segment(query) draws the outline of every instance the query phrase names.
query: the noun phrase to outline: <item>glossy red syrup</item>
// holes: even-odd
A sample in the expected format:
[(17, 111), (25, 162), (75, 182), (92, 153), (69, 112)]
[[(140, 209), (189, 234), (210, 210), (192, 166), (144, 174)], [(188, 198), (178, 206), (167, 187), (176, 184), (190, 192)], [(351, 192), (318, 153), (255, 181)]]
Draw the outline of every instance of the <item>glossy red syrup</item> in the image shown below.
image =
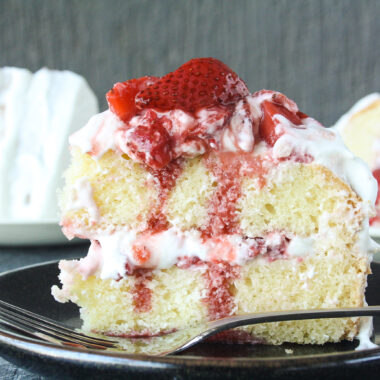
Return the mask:
[(231, 289), (232, 284), (235, 279), (239, 278), (240, 272), (240, 266), (233, 266), (226, 262), (214, 263), (208, 262), (206, 271), (204, 274), (205, 288), (207, 293), (203, 301), (207, 304), (209, 319), (214, 320), (233, 315), (235, 306), (234, 299)]
[(150, 167), (156, 169), (164, 168), (173, 158), (173, 148), (172, 139), (168, 131), (171, 128), (166, 125), (171, 125), (171, 121), (164, 117), (159, 117), (157, 113), (149, 109), (140, 120), (138, 125), (131, 128), (127, 128), (118, 132), (121, 140), (126, 142), (124, 149), (126, 149), (131, 157), (136, 160), (144, 163)]
[(207, 306), (209, 319), (213, 320), (232, 315), (235, 305), (234, 300), (234, 296), (231, 290), (231, 286), (234, 280), (240, 277), (240, 266), (236, 265), (232, 265), (227, 262), (205, 262), (196, 257), (181, 257), (176, 266), (182, 269), (187, 269), (191, 267), (206, 267), (203, 275), (204, 281), (204, 287), (207, 293), (202, 300)]
[[(231, 121), (233, 116), (242, 117), (242, 124), (251, 123), (254, 144), (263, 139), (269, 146), (273, 146), (280, 135), (276, 127), (280, 123), (278, 115), (284, 116), (294, 128), (305, 128), (302, 120), (308, 116), (298, 110), (297, 104), (281, 93), (262, 89), (252, 95), (252, 99), (260, 97), (261, 116), (251, 110), (246, 98), (251, 94), (246, 85), (235, 72), (222, 62), (213, 58), (195, 58), (184, 64), (174, 71), (160, 78), (152, 77), (143, 77), (116, 84), (106, 95), (110, 110), (125, 122), (125, 129), (119, 131), (121, 149), (133, 158), (155, 169), (161, 169), (171, 161), (183, 155), (201, 154), (214, 150), (223, 150), (222, 130), (229, 129), (233, 136), (228, 137), (239, 141), (238, 132), (242, 130)], [(181, 126), (182, 120), (172, 123), (171, 117), (184, 117), (185, 122)], [(241, 101), (245, 103), (243, 114), (237, 106)], [(180, 111), (181, 116), (175, 116), (169, 111)], [(205, 117), (200, 111), (207, 111)], [(132, 121), (135, 116), (139, 118)]]
[(156, 203), (153, 208), (147, 224), (147, 228), (146, 230), (152, 233), (156, 233), (167, 229), (169, 226), (165, 213), (165, 209), (168, 197), (172, 189), (175, 187), (177, 179), (183, 171), (183, 159), (178, 159), (169, 163), (168, 165), (161, 169), (153, 169), (147, 166), (147, 169), (154, 178), (154, 182), (158, 192)]
[(137, 313), (149, 312), (152, 307), (152, 292), (147, 285), (152, 279), (152, 274), (151, 270), (140, 268), (138, 269), (134, 269), (133, 274), (135, 278), (135, 282), (134, 287), (131, 291), (133, 300), (134, 311)]
[[(167, 165), (170, 161), (178, 157), (175, 153), (174, 147), (176, 142), (189, 142), (207, 148), (209, 136), (205, 137), (207, 126), (200, 129), (198, 124), (192, 126), (196, 131), (186, 130), (179, 133), (172, 130), (172, 123), (164, 117), (159, 117), (157, 112), (162, 112), (174, 110), (182, 110), (195, 118), (199, 110), (213, 107), (219, 109), (221, 114), (227, 115), (225, 122), (231, 117), (236, 103), (248, 95), (249, 91), (244, 82), (227, 66), (222, 62), (213, 58), (195, 58), (184, 64), (175, 71), (160, 78), (148, 77), (139, 78), (116, 84), (106, 95), (110, 110), (126, 123), (127, 130), (121, 132), (122, 139), (127, 141), (127, 149), (134, 158), (155, 169), (160, 169)], [(136, 115), (142, 116), (140, 125), (131, 129), (128, 126), (129, 121)]]
[(208, 208), (208, 213), (209, 217), (207, 225), (201, 229), (203, 239), (222, 234), (233, 234), (239, 232), (239, 222), (236, 208), (236, 204), (241, 195), (241, 182), (243, 176), (257, 176), (259, 182), (259, 186), (264, 186), (266, 170), (263, 166), (262, 160), (246, 153), (220, 152), (214, 152), (205, 157), (204, 162), (206, 166), (216, 178), (216, 188), (211, 198)]

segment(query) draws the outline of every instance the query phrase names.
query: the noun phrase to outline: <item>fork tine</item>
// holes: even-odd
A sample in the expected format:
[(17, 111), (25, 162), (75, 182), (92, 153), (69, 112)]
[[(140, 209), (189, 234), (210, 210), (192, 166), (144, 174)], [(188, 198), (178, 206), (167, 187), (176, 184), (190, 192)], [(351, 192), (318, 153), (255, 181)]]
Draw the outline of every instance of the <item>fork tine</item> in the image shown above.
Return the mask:
[[(8, 326), (13, 323), (17, 324), (17, 328), (24, 327), (25, 332), (38, 336), (37, 334), (47, 334), (51, 337), (61, 340), (65, 344), (71, 343), (74, 345), (78, 345), (87, 346), (91, 348), (110, 348), (115, 347), (115, 341), (113, 341), (91, 337), (76, 332), (53, 322), (46, 323), (45, 318), (40, 319), (38, 315), (10, 305), (9, 309), (3, 308), (2, 303), (4, 302), (0, 302), (0, 316), (2, 321), (6, 321)], [(31, 314), (32, 318), (28, 315)]]
[(66, 346), (64, 345), (86, 348), (107, 349), (108, 347), (92, 344), (83, 344), (71, 342), (62, 338), (57, 338), (47, 334), (40, 332), (36, 331), (36, 329), (33, 329), (22, 323), (12, 320), (11, 322), (7, 319), (0, 316), (0, 323), (9, 327), (17, 331), (20, 331), (44, 340), (50, 342), (61, 345)]
[(44, 340), (62, 345), (67, 345), (71, 346), (98, 349), (105, 349), (113, 347), (102, 343), (94, 343), (83, 340), (81, 340), (71, 337), (62, 335), (58, 333), (47, 330), (37, 325), (28, 325), (28, 322), (24, 321), (8, 315), (4, 317), (4, 315), (0, 313), (0, 323), (12, 328), (18, 330), (22, 331)]
[(10, 311), (5, 312), (0, 308), (0, 317), (2, 320), (6, 320), (10, 323), (15, 323), (18, 327), (23, 326), (27, 328), (28, 332), (32, 329), (36, 334), (32, 334), (38, 336), (37, 333), (50, 336), (63, 341), (66, 343), (71, 342), (77, 345), (88, 346), (92, 348), (110, 348), (114, 346), (112, 343), (108, 342), (106, 343), (102, 341), (97, 343), (96, 338), (88, 338), (72, 336), (70, 334), (61, 332), (56, 329), (52, 329), (49, 327), (34, 321), (18, 315)]
[(116, 343), (114, 340), (90, 337), (82, 333), (77, 332), (74, 330), (60, 324), (53, 320), (46, 317), (42, 316), (8, 303), (4, 301), (0, 300), (0, 311), (2, 307), (7, 310), (11, 311), (17, 314), (17, 315), (21, 315), (28, 319), (32, 319), (39, 323), (43, 322), (47, 326), (51, 326), (52, 330), (56, 329), (58, 332), (63, 333), (65, 332), (71, 336), (75, 336), (79, 338), (83, 338), (88, 339), (95, 342), (103, 342), (108, 344), (111, 343)]

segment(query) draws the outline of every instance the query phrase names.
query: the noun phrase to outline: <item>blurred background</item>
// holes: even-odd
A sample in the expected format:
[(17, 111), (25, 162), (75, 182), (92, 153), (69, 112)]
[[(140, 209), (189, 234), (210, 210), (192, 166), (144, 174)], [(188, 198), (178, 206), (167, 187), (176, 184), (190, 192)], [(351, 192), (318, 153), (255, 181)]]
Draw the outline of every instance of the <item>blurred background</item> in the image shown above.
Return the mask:
[(380, 0), (160, 0), (28, 0), (0, 0), (0, 66), (20, 66), (35, 71), (43, 66), (55, 69), (68, 69), (83, 75), (98, 95), (101, 110), (107, 108), (104, 95), (114, 82), (145, 75), (159, 76), (173, 70), (192, 57), (212, 56), (220, 59), (236, 71), (246, 82), (251, 91), (266, 88), (283, 92), (298, 103), (301, 110), (318, 119), (327, 126), (332, 124), (360, 98), (369, 93), (380, 89)]

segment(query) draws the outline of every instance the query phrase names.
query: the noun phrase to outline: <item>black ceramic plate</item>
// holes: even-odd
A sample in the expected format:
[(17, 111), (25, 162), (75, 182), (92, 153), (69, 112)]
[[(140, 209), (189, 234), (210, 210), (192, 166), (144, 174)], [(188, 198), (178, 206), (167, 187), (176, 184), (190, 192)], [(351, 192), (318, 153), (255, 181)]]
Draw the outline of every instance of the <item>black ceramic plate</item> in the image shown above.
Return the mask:
[[(358, 341), (319, 346), (285, 345), (281, 346), (204, 344), (196, 346), (180, 355), (163, 357), (137, 356), (116, 353), (86, 352), (79, 349), (63, 348), (16, 334), (0, 326), (0, 353), (8, 360), (35, 372), (56, 377), (86, 377), (99, 378), (164, 379), (173, 378), (177, 379), (192, 378), (276, 379), (294, 376), (298, 378), (339, 378), (361, 376), (378, 379), (380, 371), (380, 348), (362, 351), (354, 351)], [(0, 293), (1, 299), (35, 312), (57, 320), (73, 327), (80, 327), (80, 322), (76, 306), (72, 304), (62, 304), (55, 302), (50, 293), (51, 285), (57, 283), (57, 263), (47, 263), (28, 267), (0, 275)], [(374, 275), (370, 276), (367, 300), (370, 305), (380, 304), (380, 264), (373, 264)], [(375, 320), (375, 343), (380, 344), (380, 320)], [(285, 349), (293, 349), (293, 354), (287, 354)]]

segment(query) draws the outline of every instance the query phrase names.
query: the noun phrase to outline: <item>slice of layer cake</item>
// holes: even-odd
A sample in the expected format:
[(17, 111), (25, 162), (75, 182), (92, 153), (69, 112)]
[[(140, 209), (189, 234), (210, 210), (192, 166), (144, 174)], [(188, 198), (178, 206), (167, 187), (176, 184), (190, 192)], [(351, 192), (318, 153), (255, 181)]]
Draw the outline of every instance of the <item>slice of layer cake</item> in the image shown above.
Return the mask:
[[(91, 118), (87, 125), (70, 138), (72, 158), (61, 198), (63, 232), (70, 238), (76, 236), (92, 241), (87, 257), (79, 260), (60, 262), (62, 288), (52, 287), (53, 296), (60, 302), (72, 301), (79, 305), (84, 330), (122, 337), (155, 336), (227, 316), (259, 311), (361, 306), (365, 304), (364, 292), (373, 246), (368, 235), (368, 218), (373, 215), (373, 204), (376, 197), (376, 182), (365, 164), (349, 152), (334, 129), (327, 129), (300, 111), (295, 103), (280, 93), (264, 90), (251, 94), (242, 80), (228, 67), (216, 59), (203, 58), (192, 60), (162, 78), (146, 77), (116, 84), (107, 95), (110, 109)], [(358, 334), (360, 318), (344, 318), (263, 324), (236, 329), (219, 339), (276, 344), (287, 342), (320, 344), (354, 338)]]
[[(336, 126), (341, 134), (345, 144), (353, 153), (364, 160), (369, 166), (379, 185), (380, 185), (380, 93), (373, 93), (361, 99), (345, 114), (337, 121)], [(376, 216), (370, 220), (370, 224), (376, 227), (380, 227), (380, 195), (379, 193), (376, 202)]]
[(0, 68), (0, 219), (5, 220), (15, 220), (58, 219), (58, 214), (56, 190), (58, 186), (63, 186), (62, 176), (64, 169), (68, 166), (70, 157), (67, 150), (67, 142), (68, 136), (81, 127), (90, 117), (98, 112), (97, 100), (84, 78), (70, 71), (57, 71), (44, 68), (33, 74), (25, 69), (10, 67)]

